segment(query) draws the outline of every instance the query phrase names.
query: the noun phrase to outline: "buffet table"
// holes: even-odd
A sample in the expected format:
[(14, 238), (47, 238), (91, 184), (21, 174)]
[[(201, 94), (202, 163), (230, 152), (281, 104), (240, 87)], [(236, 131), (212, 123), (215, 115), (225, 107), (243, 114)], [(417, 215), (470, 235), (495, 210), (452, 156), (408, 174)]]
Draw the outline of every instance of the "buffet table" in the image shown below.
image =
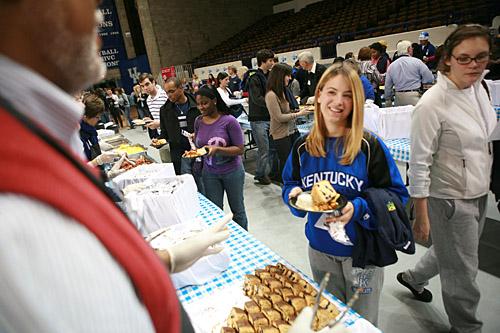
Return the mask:
[[(262, 268), (267, 265), (281, 262), (303, 275), (306, 280), (317, 288), (317, 284), (279, 256), (239, 226), (234, 222), (230, 222), (229, 227), (231, 231), (230, 237), (225, 244), (230, 250), (231, 261), (229, 268), (216, 278), (202, 285), (185, 287), (177, 290), (178, 296), (190, 317), (197, 332), (217, 332), (220, 325), (228, 316), (232, 306), (238, 306), (237, 301), (242, 298), (243, 292), (242, 288), (245, 274), (251, 274), (258, 268)], [(198, 217), (204, 222), (210, 225), (224, 216), (223, 211), (199, 193), (200, 207)], [(377, 328), (354, 312), (350, 310), (343, 320), (345, 325), (353, 328), (353, 332), (381, 332)], [(325, 297), (329, 298), (331, 302), (335, 303), (340, 311), (346, 306), (330, 294), (325, 292)]]

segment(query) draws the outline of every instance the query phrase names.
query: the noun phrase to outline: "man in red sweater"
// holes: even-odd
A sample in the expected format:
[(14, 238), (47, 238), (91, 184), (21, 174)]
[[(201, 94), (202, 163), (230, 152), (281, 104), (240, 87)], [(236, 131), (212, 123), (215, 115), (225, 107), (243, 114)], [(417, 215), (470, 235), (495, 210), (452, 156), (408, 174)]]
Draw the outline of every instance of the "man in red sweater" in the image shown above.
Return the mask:
[(97, 172), (86, 164), (78, 131), (83, 109), (70, 95), (103, 78), (105, 68), (99, 54), (100, 44), (96, 29), (102, 18), (98, 0), (0, 0), (0, 29), (2, 36), (0, 47), (0, 139), (3, 143), (0, 149), (4, 166), (0, 170), (0, 332), (190, 332), (192, 328), (177, 299), (168, 271), (177, 272), (187, 268), (203, 255), (215, 253), (218, 249), (211, 247), (229, 237), (227, 218), (194, 238), (185, 241), (163, 252), (155, 253), (137, 232), (126, 216), (109, 197)]

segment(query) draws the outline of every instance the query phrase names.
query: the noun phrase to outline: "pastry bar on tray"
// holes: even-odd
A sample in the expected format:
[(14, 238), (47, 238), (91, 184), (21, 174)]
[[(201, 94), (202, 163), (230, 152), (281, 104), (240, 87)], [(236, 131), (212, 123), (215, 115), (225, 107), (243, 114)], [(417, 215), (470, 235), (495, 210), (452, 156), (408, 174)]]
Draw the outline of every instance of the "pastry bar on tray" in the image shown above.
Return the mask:
[[(245, 275), (243, 293), (252, 299), (244, 304), (244, 309), (234, 307), (230, 312), (225, 325), (221, 330), (222, 333), (256, 333), (260, 332), (271, 333), (287, 333), (292, 323), (305, 306), (314, 306), (317, 290), (311, 285), (297, 272), (278, 262), (278, 265), (269, 265), (262, 269), (257, 269), (254, 274)], [(325, 297), (321, 297), (317, 314), (314, 320), (313, 329), (317, 332), (324, 327), (339, 314), (338, 308)]]

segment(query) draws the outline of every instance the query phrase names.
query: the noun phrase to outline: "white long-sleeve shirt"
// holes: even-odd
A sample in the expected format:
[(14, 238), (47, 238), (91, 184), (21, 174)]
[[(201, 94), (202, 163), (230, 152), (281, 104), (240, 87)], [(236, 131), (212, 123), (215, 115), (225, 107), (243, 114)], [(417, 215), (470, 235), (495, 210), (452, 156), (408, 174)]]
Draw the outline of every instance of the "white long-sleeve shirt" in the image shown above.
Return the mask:
[(234, 105), (236, 105), (241, 104), (246, 102), (246, 99), (242, 98), (243, 99), (231, 99), (227, 90), (220, 87), (218, 87), (217, 90), (219, 93), (221, 97), (228, 107)]
[[(133, 285), (126, 273), (97, 238), (85, 227), (51, 207), (36, 200), (18, 194), (0, 193), (0, 332), (154, 332), (153, 324), (146, 309), (138, 298)], [(35, 120), (61, 141), (68, 143), (75, 152), (81, 153), (82, 145), (78, 135), (79, 123), (83, 110), (69, 95), (36, 73), (0, 55), (0, 95), (14, 106), (21, 113)]]

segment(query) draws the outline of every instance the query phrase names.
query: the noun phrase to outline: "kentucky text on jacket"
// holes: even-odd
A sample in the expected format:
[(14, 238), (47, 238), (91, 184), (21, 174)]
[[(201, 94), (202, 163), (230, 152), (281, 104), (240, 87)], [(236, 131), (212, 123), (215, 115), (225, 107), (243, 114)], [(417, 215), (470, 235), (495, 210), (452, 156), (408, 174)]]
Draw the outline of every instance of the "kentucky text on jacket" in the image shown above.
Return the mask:
[(322, 180), (328, 180), (333, 185), (337, 185), (347, 187), (357, 191), (361, 193), (361, 188), (364, 182), (364, 181), (359, 179), (352, 175), (337, 171), (324, 171), (320, 172), (311, 174), (301, 178), (302, 182), (303, 188), (308, 188), (313, 186), (313, 184)]

